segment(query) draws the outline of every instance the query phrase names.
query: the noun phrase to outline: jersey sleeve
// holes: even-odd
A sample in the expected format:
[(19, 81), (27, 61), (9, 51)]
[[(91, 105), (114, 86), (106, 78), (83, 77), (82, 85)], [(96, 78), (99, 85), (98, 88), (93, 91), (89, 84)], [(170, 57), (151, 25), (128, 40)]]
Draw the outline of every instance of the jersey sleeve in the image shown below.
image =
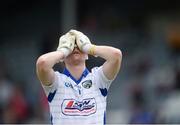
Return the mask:
[(53, 93), (57, 90), (58, 86), (58, 81), (59, 77), (58, 76), (58, 72), (55, 72), (55, 79), (53, 83), (49, 86), (47, 86), (43, 84), (42, 85), (43, 88), (45, 92), (46, 96), (47, 96), (51, 93)]
[(95, 67), (92, 69), (92, 73), (94, 77), (94, 79), (99, 88), (106, 88), (108, 90), (113, 80), (109, 80), (105, 75), (103, 71), (102, 66), (100, 67)]

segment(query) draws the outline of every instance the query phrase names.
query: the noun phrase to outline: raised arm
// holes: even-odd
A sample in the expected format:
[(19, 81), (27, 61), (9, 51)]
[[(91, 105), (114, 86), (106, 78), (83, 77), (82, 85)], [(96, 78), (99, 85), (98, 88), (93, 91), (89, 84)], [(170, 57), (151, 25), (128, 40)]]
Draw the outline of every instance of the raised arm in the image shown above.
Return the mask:
[(36, 69), (37, 75), (42, 84), (46, 85), (47, 86), (51, 85), (54, 81), (55, 77), (55, 73), (54, 72), (53, 67), (56, 63), (60, 62), (61, 58), (62, 60), (64, 56), (62, 52), (60, 51), (53, 51), (55, 52), (50, 52), (39, 57), (36, 64)]
[(68, 33), (61, 37), (59, 41), (59, 45), (57, 49), (57, 51), (51, 52), (50, 52), (39, 57), (36, 63), (36, 69), (37, 75), (42, 84), (46, 85), (47, 86), (51, 85), (54, 81), (55, 77), (55, 73), (53, 69), (53, 66), (57, 63), (58, 63), (71, 53), (73, 51), (75, 42), (75, 36)]
[(91, 43), (88, 37), (82, 33), (76, 30), (69, 31), (76, 35), (76, 41), (79, 48), (79, 49), (85, 53), (92, 55), (95, 55), (105, 59), (106, 60), (104, 64), (103, 65), (103, 71), (106, 77), (110, 80), (112, 80), (117, 74), (119, 70), (121, 65), (122, 55), (121, 51), (118, 49), (113, 47), (107, 46), (99, 46), (91, 44)]
[(114, 79), (118, 72), (119, 72), (121, 64), (122, 56), (122, 54), (120, 50), (116, 48), (108, 46), (94, 46), (94, 50), (93, 51), (95, 52), (93, 52), (95, 55), (105, 59), (106, 60), (104, 64), (103, 65), (103, 71), (106, 77), (110, 80)]

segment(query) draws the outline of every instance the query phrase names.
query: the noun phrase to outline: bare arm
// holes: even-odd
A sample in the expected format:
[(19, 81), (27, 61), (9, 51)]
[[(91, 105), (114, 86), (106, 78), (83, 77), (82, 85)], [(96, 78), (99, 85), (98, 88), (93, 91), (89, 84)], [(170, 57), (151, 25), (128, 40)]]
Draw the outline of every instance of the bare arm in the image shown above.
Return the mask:
[(54, 82), (55, 78), (55, 73), (53, 69), (53, 66), (57, 63), (64, 59), (65, 58), (73, 51), (75, 42), (75, 36), (69, 33), (64, 34), (66, 35), (61, 36), (59, 40), (59, 44), (57, 50), (58, 51), (50, 52), (39, 57), (37, 61), (36, 66), (37, 75), (42, 84), (49, 86), (50, 85)]
[(63, 59), (63, 53), (59, 51), (53, 51), (55, 52), (50, 52), (39, 57), (36, 63), (36, 69), (37, 75), (42, 84), (46, 85), (47, 86), (51, 85), (54, 81), (55, 77), (55, 72), (54, 74), (53, 66), (57, 63), (62, 59)]
[(103, 71), (106, 77), (110, 80), (111, 80), (116, 76), (120, 69), (122, 57), (122, 54), (120, 50), (116, 48), (107, 46), (95, 46), (94, 50), (94, 54), (100, 57), (105, 59), (106, 60), (104, 64), (103, 65)]

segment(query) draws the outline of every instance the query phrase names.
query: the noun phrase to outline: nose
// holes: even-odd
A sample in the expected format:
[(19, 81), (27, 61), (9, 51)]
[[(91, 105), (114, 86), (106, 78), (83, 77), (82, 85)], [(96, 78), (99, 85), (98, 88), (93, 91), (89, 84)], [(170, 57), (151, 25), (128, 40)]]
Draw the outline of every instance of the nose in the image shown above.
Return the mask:
[(72, 51), (75, 51), (81, 53), (81, 52), (78, 47), (79, 46), (73, 48), (75, 49)]

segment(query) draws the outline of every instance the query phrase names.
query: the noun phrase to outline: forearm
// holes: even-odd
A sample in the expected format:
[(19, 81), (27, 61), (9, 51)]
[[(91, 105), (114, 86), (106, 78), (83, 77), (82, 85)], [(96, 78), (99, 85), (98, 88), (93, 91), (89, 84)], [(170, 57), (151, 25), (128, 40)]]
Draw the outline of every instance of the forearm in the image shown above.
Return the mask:
[(61, 61), (64, 57), (63, 53), (59, 51), (52, 51), (54, 52), (50, 52), (39, 57), (37, 61), (37, 65), (42, 68), (51, 69), (55, 64), (60, 62), (60, 59)]
[(108, 46), (93, 46), (95, 47), (90, 49), (93, 49), (89, 52), (94, 53), (92, 54), (100, 57), (106, 60), (104, 64), (103, 65), (103, 71), (106, 77), (110, 80), (114, 79), (117, 74), (119, 71), (121, 64), (122, 58), (122, 54), (120, 50), (119, 49)]
[(36, 69), (37, 75), (40, 81), (45, 85), (50, 85), (54, 82), (55, 78), (55, 71), (53, 70), (53, 66), (61, 61), (65, 58), (73, 51), (75, 42), (75, 36), (69, 33), (64, 34), (66, 35), (61, 36), (59, 40), (59, 44), (57, 50), (58, 51), (50, 52), (39, 57), (36, 63)]
[(94, 48), (95, 49), (91, 51), (94, 51), (93, 54), (94, 55), (98, 56), (106, 60), (107, 61), (111, 61), (111, 62), (119, 60), (121, 60), (122, 56), (121, 51), (118, 49), (113, 47), (107, 46), (101, 46), (95, 45)]
[(36, 66), (37, 75), (42, 84), (47, 85), (51, 85), (54, 81), (55, 77), (54, 73), (53, 66), (61, 60), (62, 60), (64, 56), (62, 52), (58, 51), (53, 51), (55, 52), (50, 52), (39, 57), (37, 61)]

